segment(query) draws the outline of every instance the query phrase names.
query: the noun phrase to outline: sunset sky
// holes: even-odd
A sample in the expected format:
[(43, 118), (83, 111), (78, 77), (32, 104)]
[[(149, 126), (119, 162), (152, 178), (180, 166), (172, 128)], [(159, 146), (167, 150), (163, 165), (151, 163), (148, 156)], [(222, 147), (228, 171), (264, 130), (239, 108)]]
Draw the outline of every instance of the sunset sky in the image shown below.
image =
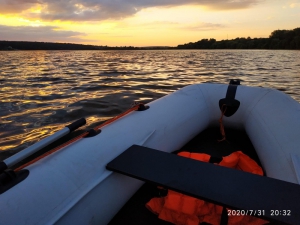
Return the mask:
[(116, 46), (176, 46), (180, 44), (197, 41), (204, 38), (214, 38), (218, 40), (227, 39), (233, 39), (237, 37), (268, 37), (273, 30), (280, 29), (292, 29), (300, 27), (300, 0), (0, 0), (0, 40), (34, 41), (79, 43), (86, 44)]

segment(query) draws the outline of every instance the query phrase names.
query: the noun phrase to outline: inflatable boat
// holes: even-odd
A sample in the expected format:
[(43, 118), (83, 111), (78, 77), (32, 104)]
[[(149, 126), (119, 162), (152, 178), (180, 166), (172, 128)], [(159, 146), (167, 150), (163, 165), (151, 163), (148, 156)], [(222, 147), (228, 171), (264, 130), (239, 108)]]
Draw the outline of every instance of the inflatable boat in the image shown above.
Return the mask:
[[(76, 140), (61, 146), (60, 150), (25, 165), (16, 170), (13, 164), (28, 156), (21, 151), (0, 163), (1, 174), (0, 185), (0, 224), (99, 224), (108, 224), (119, 211), (146, 181), (210, 201), (237, 209), (246, 210), (263, 210), (263, 215), (255, 215), (271, 221), (274, 220), (289, 224), (297, 224), (300, 220), (300, 148), (300, 104), (287, 95), (277, 90), (267, 88), (243, 86), (235, 79), (228, 84), (213, 84), (207, 83), (190, 85), (145, 105), (140, 105), (133, 110), (91, 132), (86, 133)], [(186, 184), (177, 180), (185, 177), (184, 171), (181, 175), (172, 174), (172, 180), (170, 174), (159, 176), (166, 168), (156, 168), (157, 165), (166, 165), (176, 169), (183, 161), (174, 157), (180, 157), (170, 153), (180, 149), (200, 133), (211, 127), (219, 127), (220, 115), (222, 119), (222, 127), (239, 131), (245, 131), (252, 143), (266, 176), (254, 175), (205, 163), (185, 161), (180, 173), (190, 164), (198, 171), (188, 171), (199, 175), (214, 174), (216, 179), (205, 179), (193, 177), (192, 184)], [(230, 182), (223, 185), (220, 179), (225, 176)], [(226, 191), (221, 197), (214, 189)], [(70, 126), (65, 129), (73, 130), (77, 127)], [(208, 188), (198, 188), (199, 185)], [(43, 148), (43, 144), (37, 148)]]

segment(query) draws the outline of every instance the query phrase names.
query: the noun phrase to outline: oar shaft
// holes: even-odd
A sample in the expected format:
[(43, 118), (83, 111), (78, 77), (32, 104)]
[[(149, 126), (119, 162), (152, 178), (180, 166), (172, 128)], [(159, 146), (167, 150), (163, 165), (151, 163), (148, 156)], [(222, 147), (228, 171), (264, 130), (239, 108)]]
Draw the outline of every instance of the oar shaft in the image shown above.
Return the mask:
[(70, 132), (69, 128), (65, 127), (65, 128), (59, 131), (58, 131), (52, 135), (43, 139), (40, 141), (32, 145), (12, 156), (8, 158), (3, 161), (7, 166), (8, 168), (12, 166), (26, 158), (36, 152), (53, 142), (64, 136)]
[(9, 168), (14, 165), (41, 149), (57, 140), (62, 137), (75, 130), (86, 123), (86, 119), (82, 118), (67, 126), (61, 130), (48, 137), (45, 138), (29, 147), (4, 160), (4, 161), (0, 163), (5, 164), (7, 168)]

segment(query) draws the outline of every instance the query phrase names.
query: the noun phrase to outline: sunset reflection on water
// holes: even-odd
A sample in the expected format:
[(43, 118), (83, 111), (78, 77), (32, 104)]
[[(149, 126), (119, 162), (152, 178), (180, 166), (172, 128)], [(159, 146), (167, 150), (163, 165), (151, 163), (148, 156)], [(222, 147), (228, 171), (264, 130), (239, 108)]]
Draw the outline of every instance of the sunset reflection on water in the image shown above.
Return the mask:
[(300, 51), (233, 50), (167, 50), (157, 50), (155, 51), (28, 51), (0, 52), (0, 94), (1, 98), (0, 107), (0, 150), (21, 150), (39, 140), (52, 134), (71, 122), (82, 117), (87, 118), (89, 127), (116, 115), (129, 108), (134, 101), (141, 101), (146, 103), (168, 94), (182, 87), (190, 84), (207, 82), (228, 83), (229, 79), (238, 78), (242, 80), (242, 85), (259, 86), (275, 88), (285, 92), (300, 102), (300, 91), (299, 75), (300, 69)]

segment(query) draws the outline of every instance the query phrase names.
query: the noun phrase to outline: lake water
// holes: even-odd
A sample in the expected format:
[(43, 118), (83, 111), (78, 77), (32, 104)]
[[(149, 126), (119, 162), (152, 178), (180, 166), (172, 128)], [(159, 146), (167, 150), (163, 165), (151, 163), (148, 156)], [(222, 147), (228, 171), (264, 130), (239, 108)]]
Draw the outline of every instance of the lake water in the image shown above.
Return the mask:
[(241, 79), (242, 85), (270, 87), (283, 91), (300, 102), (300, 51), (241, 50), (157, 50), (153, 51), (10, 51), (0, 51), (0, 150), (18, 151), (55, 132), (74, 120), (85, 117), (90, 128), (96, 123), (108, 119), (128, 109), (134, 101), (147, 103), (170, 93), (186, 85), (205, 82), (228, 83), (229, 79)]

